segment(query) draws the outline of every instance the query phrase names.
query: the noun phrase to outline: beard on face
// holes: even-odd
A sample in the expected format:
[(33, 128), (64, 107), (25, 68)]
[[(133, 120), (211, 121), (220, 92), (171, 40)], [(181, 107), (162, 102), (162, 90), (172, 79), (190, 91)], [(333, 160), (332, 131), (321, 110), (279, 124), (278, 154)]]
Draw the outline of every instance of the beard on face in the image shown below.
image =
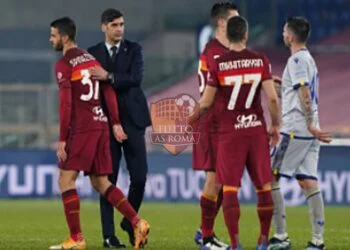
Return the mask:
[(53, 42), (53, 47), (55, 50), (56, 51), (62, 51), (63, 50), (63, 46), (62, 41), (58, 41), (57, 44), (54, 44)]
[(289, 48), (291, 45), (291, 44), (288, 40), (287, 38), (282, 39), (284, 40), (284, 42), (285, 46)]

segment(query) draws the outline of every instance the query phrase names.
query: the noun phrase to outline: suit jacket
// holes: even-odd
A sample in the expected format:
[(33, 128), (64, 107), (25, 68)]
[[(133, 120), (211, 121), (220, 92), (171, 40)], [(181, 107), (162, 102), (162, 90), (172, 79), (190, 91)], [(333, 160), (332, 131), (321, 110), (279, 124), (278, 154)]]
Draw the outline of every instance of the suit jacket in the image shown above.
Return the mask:
[(112, 85), (117, 95), (120, 119), (123, 124), (126, 120), (130, 121), (139, 128), (145, 128), (151, 124), (150, 116), (147, 101), (142, 89), (141, 85), (143, 78), (144, 65), (143, 61), (142, 48), (139, 44), (125, 39), (121, 42), (115, 62), (113, 64), (104, 42), (99, 43), (92, 47), (88, 48), (88, 52), (94, 56), (97, 59), (104, 69), (113, 74), (114, 78)]

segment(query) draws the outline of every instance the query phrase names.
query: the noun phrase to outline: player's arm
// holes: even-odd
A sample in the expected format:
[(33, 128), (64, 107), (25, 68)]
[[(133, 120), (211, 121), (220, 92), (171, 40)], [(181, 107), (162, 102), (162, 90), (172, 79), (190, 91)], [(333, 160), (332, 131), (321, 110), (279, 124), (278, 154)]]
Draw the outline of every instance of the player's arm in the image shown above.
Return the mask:
[(189, 124), (191, 125), (195, 123), (211, 106), (213, 104), (217, 90), (217, 84), (216, 72), (214, 71), (213, 70), (212, 77), (210, 73), (208, 73), (207, 78), (207, 84), (205, 87), (204, 92), (202, 96), (199, 101), (198, 105), (196, 105), (195, 110), (191, 116), (189, 118)]
[(302, 109), (304, 113), (306, 123), (308, 128), (312, 126), (313, 126), (313, 116), (312, 103), (310, 90), (308, 86), (303, 85), (298, 88), (298, 92), (301, 105)]
[(71, 78), (71, 69), (68, 65), (61, 61), (56, 64), (56, 73), (57, 81), (59, 89), (59, 110), (60, 120), (59, 124), (60, 124), (59, 140), (64, 142), (68, 139), (69, 130), (71, 122), (72, 110), (72, 90), (70, 76)]
[(111, 126), (118, 124), (120, 124), (119, 113), (117, 98), (116, 94), (112, 87), (111, 88), (110, 84), (106, 83), (107, 84), (102, 84), (102, 89), (109, 115), (109, 119)]
[(271, 75), (271, 65), (268, 58), (264, 55), (263, 57), (264, 65), (264, 69), (262, 75), (262, 86), (267, 98), (268, 105), (269, 111), (271, 116), (272, 126), (277, 127), (281, 126), (280, 125), (280, 106), (278, 96), (275, 87), (275, 80), (278, 80), (278, 77), (274, 76)]
[(280, 115), (281, 111), (280, 110), (280, 106), (278, 97), (274, 86), (274, 82), (271, 78), (267, 80), (263, 81), (262, 85), (264, 91), (266, 95), (269, 112), (271, 117), (271, 121), (272, 125), (269, 132), (272, 138), (271, 143), (272, 146), (274, 146), (278, 143), (279, 139), (279, 135), (280, 121), (281, 120)]
[(282, 79), (279, 77), (275, 75), (272, 75), (272, 78), (274, 82), (274, 86), (278, 97), (281, 99), (282, 95)]
[(271, 74), (271, 66), (269, 61), (267, 57), (263, 55), (264, 67), (264, 68), (262, 76), (262, 86), (266, 96), (267, 100), (268, 107), (271, 118), (271, 126), (269, 129), (269, 134), (271, 138), (271, 146), (275, 146), (278, 143), (279, 139), (280, 119), (280, 112), (281, 114), (279, 100), (276, 91), (273, 78)]
[(262, 82), (263, 89), (266, 95), (268, 106), (268, 107), (271, 117), (272, 126), (280, 127), (280, 106), (278, 98), (274, 85), (274, 81), (271, 79), (268, 80), (266, 80)]
[(210, 108), (214, 101), (217, 90), (218, 85), (219, 87), (218, 74), (218, 65), (216, 61), (217, 60), (207, 61), (207, 72), (205, 80), (206, 84), (205, 87), (204, 92), (199, 102), (199, 113), (200, 117), (203, 114)]
[(313, 125), (313, 117), (312, 102), (310, 90), (308, 86), (301, 86), (298, 88), (298, 92), (302, 109), (303, 109), (305, 119), (308, 129), (311, 134), (315, 136), (315, 138), (321, 141), (326, 143), (330, 143), (331, 139), (330, 134), (319, 129)]
[(72, 109), (72, 94), (71, 85), (70, 81), (67, 81), (67, 82), (60, 84), (59, 91), (59, 103), (60, 123), (60, 141), (66, 141), (68, 137), (69, 130), (71, 121)]
[(289, 62), (289, 69), (291, 73), (291, 77), (293, 84), (293, 89), (298, 92), (301, 107), (304, 114), (306, 124), (308, 129), (311, 134), (315, 136), (319, 140), (328, 143), (331, 141), (329, 133), (323, 131), (315, 127), (313, 120), (314, 116), (312, 105), (312, 100), (309, 85), (309, 80), (310, 78), (307, 72), (307, 68), (308, 66), (304, 60), (297, 58)]
[(214, 101), (217, 89), (217, 87), (208, 85), (205, 88), (203, 96), (200, 98), (199, 105), (199, 114), (200, 116), (204, 114), (212, 105)]
[(113, 130), (114, 137), (115, 137), (117, 141), (122, 142), (122, 141), (127, 139), (127, 136), (124, 131), (121, 125), (119, 117), (119, 112), (116, 93), (115, 92), (111, 86), (111, 85), (106, 83), (102, 85), (103, 93), (108, 111), (109, 115), (109, 119)]
[(70, 78), (71, 76), (71, 69), (69, 65), (62, 61), (59, 61), (56, 65), (55, 71), (58, 85), (59, 89), (59, 115), (60, 119), (59, 124), (59, 141), (57, 146), (57, 150), (56, 154), (59, 162), (64, 162), (67, 158), (67, 154), (65, 149), (66, 147), (66, 142), (68, 138), (71, 123), (72, 107), (72, 91)]
[(208, 76), (209, 71), (208, 70), (208, 61), (205, 52), (203, 52), (200, 56), (198, 66), (198, 77), (199, 89), (199, 93), (201, 96), (204, 92)]

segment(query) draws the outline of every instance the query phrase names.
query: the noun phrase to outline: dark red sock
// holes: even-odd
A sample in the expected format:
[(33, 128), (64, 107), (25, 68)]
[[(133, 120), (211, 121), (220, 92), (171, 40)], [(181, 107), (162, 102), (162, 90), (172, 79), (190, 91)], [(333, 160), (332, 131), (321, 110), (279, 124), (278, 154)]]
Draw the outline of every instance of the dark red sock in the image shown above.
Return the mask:
[(212, 198), (203, 194), (200, 199), (201, 213), (201, 226), (203, 238), (209, 237), (213, 236), (213, 231), (214, 223), (216, 212), (216, 202), (215, 198)]
[(66, 219), (69, 228), (70, 234), (70, 236), (73, 240), (78, 241), (82, 240), (83, 238), (81, 231), (80, 222), (80, 203), (79, 196), (75, 188), (62, 193), (62, 200), (63, 202)]
[(222, 204), (223, 198), (223, 189), (221, 189), (219, 193), (217, 198), (216, 209), (216, 217), (217, 215), (218, 214)]
[(257, 194), (257, 211), (260, 223), (260, 233), (258, 241), (258, 244), (263, 244), (261, 243), (267, 244), (268, 242), (269, 233), (273, 214), (273, 202), (271, 192), (270, 190), (266, 191), (258, 191)]
[(121, 213), (131, 224), (134, 228), (140, 219), (137, 214), (136, 212), (127, 200), (121, 190), (116, 187), (112, 184), (107, 190), (105, 193), (105, 197), (117, 210), (121, 212)]
[(239, 233), (238, 225), (239, 223), (240, 214), (240, 210), (237, 192), (237, 190), (235, 191), (229, 190), (231, 191), (224, 191), (223, 196), (223, 210), (225, 222), (228, 230), (231, 242), (231, 245), (232, 249), (236, 249), (238, 247), (239, 241), (238, 237)]

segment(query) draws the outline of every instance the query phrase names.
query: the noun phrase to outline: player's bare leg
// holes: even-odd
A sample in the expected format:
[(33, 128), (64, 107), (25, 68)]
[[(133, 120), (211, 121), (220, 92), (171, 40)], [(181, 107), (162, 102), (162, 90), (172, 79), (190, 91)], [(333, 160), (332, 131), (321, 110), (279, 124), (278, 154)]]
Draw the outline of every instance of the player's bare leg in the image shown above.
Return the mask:
[(286, 212), (284, 200), (279, 184), (278, 177), (275, 178), (271, 185), (272, 190), (271, 191), (274, 206), (273, 219), (275, 228), (275, 232), (274, 236), (270, 239), (269, 244), (269, 250), (287, 250), (291, 247), (291, 243), (286, 229)]
[(75, 183), (79, 173), (73, 170), (66, 170), (60, 169), (59, 182), (59, 187), (62, 194), (62, 199), (67, 223), (69, 228), (70, 234), (70, 238), (62, 243), (58, 245), (51, 246), (49, 249), (86, 249), (86, 244), (81, 231), (79, 213), (80, 215), (80, 205), (79, 196), (77, 192)]
[(306, 178), (299, 179), (298, 182), (303, 191), (307, 201), (309, 209), (310, 219), (312, 226), (312, 239), (307, 245), (306, 249), (325, 249), (323, 234), (324, 234), (324, 225), (325, 221), (324, 210), (324, 204), (321, 191), (320, 191), (317, 180)]
[(257, 199), (257, 211), (259, 219), (260, 225), (260, 234), (258, 240), (257, 250), (267, 250), (269, 235), (270, 227), (274, 208), (273, 206), (273, 202), (271, 192), (271, 184), (269, 183), (261, 187), (256, 187)]
[(200, 200), (201, 214), (201, 236), (199, 231), (196, 235), (196, 240), (199, 241), (201, 237), (202, 242), (198, 242), (201, 244), (201, 249), (226, 249), (228, 245), (222, 242), (217, 239), (214, 233), (214, 227), (215, 219), (221, 206), (222, 200), (222, 185), (216, 183), (216, 173), (212, 171), (206, 172), (206, 177), (202, 193)]
[(207, 172), (206, 173), (206, 177), (205, 182), (203, 188), (203, 193), (204, 193), (210, 196), (218, 196), (219, 194), (222, 190), (222, 185), (217, 183), (216, 178), (216, 172), (209, 171)]
[(106, 175), (91, 175), (90, 178), (92, 184), (95, 189), (102, 195), (123, 215), (131, 224), (134, 229), (135, 243), (135, 249), (143, 247), (147, 244), (147, 242), (149, 235), (150, 227), (147, 221), (144, 220), (139, 217), (136, 212), (129, 203), (122, 192), (115, 186), (109, 181)]

